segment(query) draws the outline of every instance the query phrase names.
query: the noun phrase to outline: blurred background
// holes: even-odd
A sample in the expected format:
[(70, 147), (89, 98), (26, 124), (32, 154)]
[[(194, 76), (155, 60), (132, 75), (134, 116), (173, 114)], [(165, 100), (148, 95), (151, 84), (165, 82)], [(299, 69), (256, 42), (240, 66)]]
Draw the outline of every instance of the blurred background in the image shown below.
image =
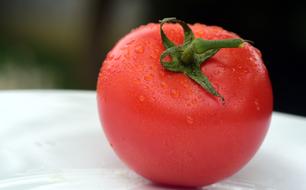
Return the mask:
[(23, 0), (11, 0), (9, 1), (0, 1), (0, 89), (87, 89), (94, 90), (100, 65), (106, 54), (118, 39), (137, 26), (151, 22), (157, 22), (160, 18), (175, 16), (190, 23), (201, 22), (210, 25), (219, 25), (228, 30), (238, 33), (241, 37), (254, 41), (256, 47), (262, 51), (264, 61), (269, 71), (273, 86), (274, 98), (274, 110), (306, 116), (306, 81), (304, 77), (306, 73), (306, 64), (304, 58), (306, 54), (306, 7), (303, 1), (293, 0), (286, 2), (280, 2), (275, 3), (267, 1), (263, 2), (257, 1), (224, 1), (192, 0), (183, 3), (179, 1), (139, 0)]

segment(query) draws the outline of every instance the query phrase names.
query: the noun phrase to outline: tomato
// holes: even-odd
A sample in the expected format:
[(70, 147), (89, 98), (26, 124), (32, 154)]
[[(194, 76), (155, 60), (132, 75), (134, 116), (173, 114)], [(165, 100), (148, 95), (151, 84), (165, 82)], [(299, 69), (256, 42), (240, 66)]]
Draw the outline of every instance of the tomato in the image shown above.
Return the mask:
[[(223, 48), (201, 65), (200, 69), (207, 77), (216, 91), (223, 97), (224, 101), (210, 93), (193, 80), (182, 73), (172, 72), (164, 68), (160, 60), (160, 56), (165, 50), (161, 37), (160, 24), (152, 23), (133, 30), (122, 38), (108, 54), (102, 65), (97, 84), (97, 98), (100, 117), (105, 134), (115, 152), (125, 164), (139, 174), (157, 183), (184, 186), (204, 186), (229, 177), (243, 167), (253, 156), (260, 146), (268, 130), (272, 111), (272, 90), (267, 70), (262, 60), (260, 51), (248, 43), (239, 48)], [(239, 38), (239, 36), (220, 27), (201, 24), (189, 25), (196, 38), (211, 40), (234, 38)], [(177, 24), (164, 24), (163, 29), (167, 37), (177, 45), (183, 43), (184, 38), (183, 29)]]

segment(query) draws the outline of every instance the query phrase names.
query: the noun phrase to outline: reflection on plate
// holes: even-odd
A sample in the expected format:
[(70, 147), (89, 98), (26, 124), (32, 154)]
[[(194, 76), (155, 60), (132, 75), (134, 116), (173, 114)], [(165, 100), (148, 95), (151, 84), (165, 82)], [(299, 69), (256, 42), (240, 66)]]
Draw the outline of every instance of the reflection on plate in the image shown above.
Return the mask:
[[(40, 173), (16, 177), (1, 181), (0, 185), (0, 189), (11, 190), (37, 189), (44, 190), (57, 190), (61, 189), (66, 190), (89, 190), (113, 189), (120, 190), (143, 190), (178, 189), (187, 190), (192, 188), (164, 187), (160, 185), (154, 184), (136, 175), (129, 170), (124, 168), (116, 169), (102, 169), (66, 170), (50, 172), (49, 173), (45, 171), (41, 174)], [(226, 190), (230, 189), (249, 190), (257, 189), (264, 190), (274, 190), (270, 188), (260, 185), (251, 184), (246, 182), (227, 180), (202, 189), (219, 190)]]
[[(147, 190), (170, 189), (180, 189), (175, 187), (163, 187), (152, 183), (135, 174), (124, 166), (113, 153), (104, 136), (98, 119), (94, 92), (78, 91), (1, 91), (0, 96), (0, 127), (0, 190), (71, 190), (107, 189), (124, 190)], [(221, 190), (253, 190), (257, 189), (264, 190), (285, 190), (289, 189), (300, 190), (306, 189), (306, 118), (298, 117), (274, 112), (271, 128), (263, 145), (252, 161), (237, 174), (226, 180), (202, 189)]]

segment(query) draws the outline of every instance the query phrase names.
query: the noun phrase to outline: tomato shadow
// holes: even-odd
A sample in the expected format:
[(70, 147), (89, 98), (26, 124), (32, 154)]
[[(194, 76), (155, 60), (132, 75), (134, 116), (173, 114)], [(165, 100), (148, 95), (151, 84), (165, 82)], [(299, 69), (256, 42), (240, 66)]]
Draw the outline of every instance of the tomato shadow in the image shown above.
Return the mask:
[(186, 187), (176, 186), (160, 184), (151, 182), (150, 182), (146, 184), (142, 184), (136, 187), (130, 190), (204, 190), (203, 188), (199, 187)]
[(306, 189), (305, 179), (306, 179), (305, 163), (300, 163), (298, 159), (294, 159), (294, 157), (278, 153), (266, 152), (261, 152), (253, 158), (243, 169), (233, 176), (220, 183), (227, 184), (237, 184), (246, 187), (255, 187), (254, 189), (292, 189)]
[(191, 188), (193, 187), (182, 187), (159, 184), (148, 182), (145, 184), (140, 184), (130, 190), (217, 190), (240, 189), (242, 190), (253, 189), (274, 190), (279, 189), (306, 189), (305, 179), (306, 179), (305, 163), (299, 163), (294, 159), (285, 155), (267, 152), (261, 152), (255, 156), (253, 160), (248, 163), (247, 166), (234, 175), (224, 180), (212, 185), (205, 187)]

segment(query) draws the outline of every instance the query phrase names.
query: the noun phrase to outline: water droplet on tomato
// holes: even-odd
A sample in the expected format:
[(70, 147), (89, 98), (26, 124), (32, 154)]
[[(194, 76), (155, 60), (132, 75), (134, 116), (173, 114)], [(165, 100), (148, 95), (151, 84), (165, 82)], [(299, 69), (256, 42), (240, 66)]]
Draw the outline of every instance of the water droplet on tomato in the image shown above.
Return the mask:
[(191, 125), (194, 123), (194, 119), (190, 116), (186, 116), (186, 122)]
[(256, 110), (259, 111), (261, 110), (259, 109), (261, 109), (257, 99), (254, 101), (255, 107), (256, 105)]
[(213, 74), (214, 76), (215, 74), (215, 76), (220, 74), (220, 70), (218, 69), (214, 71)]
[(130, 40), (128, 43), (127, 41), (127, 45), (133, 44), (132, 43), (136, 40), (134, 39)]
[(136, 82), (140, 82), (141, 80), (141, 79), (137, 77), (135, 80)]
[(256, 53), (261, 57), (262, 55), (259, 49), (255, 48), (254, 48)]
[(162, 71), (159, 72), (160, 76), (163, 77), (167, 74), (164, 73), (166, 72), (162, 70)]
[[(151, 72), (154, 68), (151, 64), (148, 68)], [(153, 76), (152, 72), (151, 75)]]
[(170, 90), (170, 95), (174, 98), (178, 98), (179, 96), (179, 92), (177, 90), (173, 89)]
[(188, 84), (188, 79), (184, 79), (180, 81), (181, 86), (185, 87), (183, 88), (188, 88), (189, 87)]
[(169, 86), (164, 82), (161, 82), (161, 87), (165, 89)]
[(128, 46), (124, 45), (125, 46), (121, 46), (120, 49), (120, 50), (124, 51), (123, 50), (127, 49)]
[(118, 55), (113, 59), (115, 60), (119, 60), (121, 57), (120, 53), (119, 55)]
[(151, 55), (150, 53), (150, 58), (155, 59), (159, 58), (158, 57), (158, 55), (154, 53), (152, 53)]
[(198, 36), (201, 36), (205, 33), (201, 30), (199, 30), (196, 32)]
[(157, 101), (156, 97), (153, 96), (152, 98), (153, 102), (156, 102)]
[(140, 95), (138, 98), (140, 102), (144, 102), (145, 98), (143, 95)]
[(107, 57), (108, 61), (112, 61), (114, 57), (114, 55), (110, 53), (107, 55)]
[(130, 51), (127, 49), (124, 53), (124, 57), (127, 59), (131, 58), (130, 57)]
[(186, 105), (187, 107), (191, 107), (192, 105), (192, 103), (191, 102), (187, 102)]
[(195, 105), (199, 102), (198, 101), (195, 97), (194, 100), (193, 98), (191, 102), (194, 106)]
[(177, 32), (172, 28), (168, 30), (169, 34), (171, 35), (172, 33), (172, 35)]
[(234, 68), (232, 68), (232, 72), (235, 72), (237, 70)]
[(139, 45), (135, 47), (135, 52), (140, 54), (144, 52), (144, 50), (143, 46)]
[(151, 74), (144, 76), (144, 80), (149, 81), (153, 79), (153, 75)]

